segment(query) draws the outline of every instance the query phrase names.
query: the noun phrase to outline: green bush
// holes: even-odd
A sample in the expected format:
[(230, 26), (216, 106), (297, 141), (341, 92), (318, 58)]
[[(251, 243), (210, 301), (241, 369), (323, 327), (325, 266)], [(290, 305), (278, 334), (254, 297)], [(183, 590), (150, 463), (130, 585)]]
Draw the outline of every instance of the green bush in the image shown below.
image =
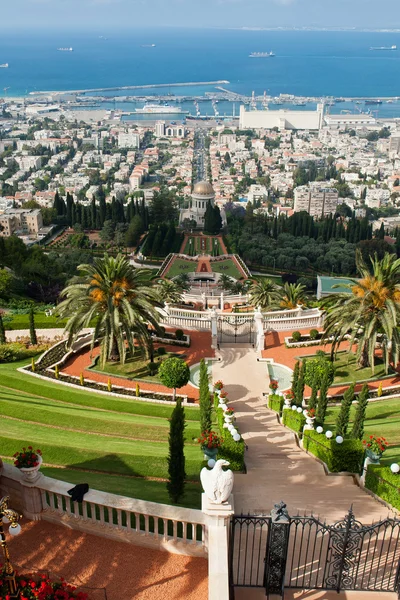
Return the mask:
[(301, 333), (298, 331), (294, 331), (291, 336), (293, 340), (293, 341), (298, 342), (301, 340)]
[(289, 410), (283, 410), (283, 417), (282, 421), (284, 425), (288, 427), (297, 433), (301, 436), (304, 426), (306, 422), (306, 419), (303, 413), (298, 413), (297, 411)]
[(229, 461), (232, 471), (246, 471), (244, 458), (245, 446), (244, 440), (241, 438), (239, 442), (234, 441), (229, 431), (223, 427), (224, 423), (224, 414), (222, 409), (218, 408), (218, 397), (214, 394), (214, 404), (216, 408), (217, 421), (220, 434), (224, 441), (218, 451), (218, 458), (222, 458)]
[(395, 508), (400, 509), (400, 476), (391, 472), (390, 467), (381, 465), (376, 465), (370, 464), (368, 467), (365, 482), (365, 487), (390, 504)]
[(183, 340), (184, 336), (184, 331), (181, 329), (177, 329), (175, 332), (175, 336), (177, 340)]
[(165, 355), (166, 353), (166, 349), (163, 347), (159, 347), (158, 350), (158, 355), (161, 356)]
[(325, 373), (327, 373), (328, 383), (328, 388), (332, 384), (334, 377), (334, 366), (332, 362), (327, 357), (323, 356), (319, 356), (316, 358), (307, 358), (305, 373), (305, 383), (310, 387), (315, 387), (320, 390)]
[(155, 363), (151, 363), (151, 361), (148, 365), (148, 369), (149, 373), (151, 376), (155, 375), (158, 369), (158, 365)]
[(317, 339), (319, 334), (318, 330), (314, 329), (311, 329), (309, 333), (310, 338), (311, 340), (315, 340)]
[(305, 430), (303, 440), (304, 449), (311, 453), (325, 463), (331, 472), (340, 472), (344, 471), (354, 473), (360, 473), (361, 471), (364, 458), (364, 450), (361, 440), (345, 439), (342, 444), (337, 444), (335, 438), (327, 439), (324, 434), (319, 434), (314, 430)]
[(30, 348), (26, 348), (25, 344), (16, 342), (14, 343), (0, 344), (0, 363), (8, 363), (26, 359), (34, 356), (41, 352), (45, 351), (48, 347), (47, 345), (35, 346)]
[(270, 394), (268, 398), (268, 407), (281, 415), (282, 411), (284, 403), (284, 399), (282, 396), (275, 394)]

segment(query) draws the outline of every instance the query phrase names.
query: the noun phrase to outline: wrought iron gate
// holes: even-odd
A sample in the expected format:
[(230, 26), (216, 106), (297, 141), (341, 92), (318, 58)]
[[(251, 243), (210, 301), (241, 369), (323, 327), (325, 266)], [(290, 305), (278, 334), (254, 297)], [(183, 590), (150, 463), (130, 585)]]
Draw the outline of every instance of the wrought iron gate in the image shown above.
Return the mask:
[(218, 316), (218, 344), (234, 344), (238, 343), (247, 344), (254, 344), (255, 336), (254, 316), (231, 314), (224, 316)]
[(347, 590), (397, 592), (400, 599), (400, 520), (389, 519), (370, 525), (363, 525), (357, 521), (351, 509), (342, 521), (329, 525), (312, 516), (289, 517), (284, 503), (279, 503), (269, 516), (235, 515), (231, 523), (230, 558), (230, 573), (231, 597), (234, 598), (234, 587), (264, 587), (267, 598), (271, 594), (276, 594), (284, 598), (284, 588), (318, 589), (340, 591)]

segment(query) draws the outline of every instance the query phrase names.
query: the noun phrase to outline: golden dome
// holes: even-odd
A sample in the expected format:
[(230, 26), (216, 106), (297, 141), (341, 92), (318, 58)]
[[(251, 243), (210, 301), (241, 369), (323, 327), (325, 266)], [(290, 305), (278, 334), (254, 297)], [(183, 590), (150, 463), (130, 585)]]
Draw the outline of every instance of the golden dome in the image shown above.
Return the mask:
[(214, 196), (215, 194), (214, 190), (212, 186), (209, 182), (205, 181), (201, 181), (197, 183), (196, 183), (193, 189), (193, 194), (203, 196)]

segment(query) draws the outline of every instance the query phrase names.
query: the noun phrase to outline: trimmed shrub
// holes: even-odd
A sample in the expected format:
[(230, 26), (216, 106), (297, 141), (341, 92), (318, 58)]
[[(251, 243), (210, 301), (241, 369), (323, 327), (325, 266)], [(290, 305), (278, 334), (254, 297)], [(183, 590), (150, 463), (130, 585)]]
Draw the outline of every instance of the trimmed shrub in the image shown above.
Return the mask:
[[(224, 411), (220, 408), (216, 408), (217, 421), (220, 434), (223, 440), (223, 442), (218, 452), (218, 458), (226, 459), (230, 464), (231, 471), (244, 471), (246, 470), (244, 458), (245, 446), (244, 440), (241, 438), (239, 442), (234, 441), (228, 430), (223, 427), (224, 423)], [(218, 407), (218, 397), (215, 393), (214, 398), (214, 405)]]
[(299, 342), (301, 339), (301, 333), (298, 331), (294, 331), (291, 336), (292, 338), (295, 342)]
[(282, 420), (283, 424), (291, 429), (301, 436), (302, 434), (303, 428), (306, 423), (306, 419), (303, 413), (298, 413), (297, 411), (289, 410), (283, 410), (283, 416)]
[(184, 331), (181, 329), (177, 329), (175, 332), (175, 336), (177, 340), (183, 340), (184, 336)]
[(345, 439), (342, 444), (337, 444), (334, 438), (328, 439), (323, 434), (319, 434), (314, 430), (305, 430), (303, 438), (303, 443), (304, 449), (323, 461), (331, 472), (340, 472), (344, 471), (354, 473), (361, 473), (362, 466), (364, 458), (364, 448), (362, 444), (359, 440)]
[(186, 477), (185, 468), (184, 441), (185, 419), (185, 412), (181, 404), (181, 400), (178, 399), (170, 420), (168, 467), (169, 478), (167, 484), (167, 490), (171, 501), (176, 504), (184, 494), (185, 479)]
[(166, 349), (163, 347), (159, 347), (158, 350), (158, 355), (161, 356), (165, 355), (166, 353)]
[(282, 413), (284, 403), (284, 399), (282, 396), (275, 394), (270, 394), (268, 398), (268, 408), (269, 408), (280, 414)]
[(15, 343), (0, 344), (0, 363), (8, 363), (26, 359), (36, 355), (40, 352), (42, 352), (47, 349), (47, 345), (36, 346), (35, 348), (26, 348), (25, 344), (18, 342), (13, 342)]
[(148, 365), (148, 371), (150, 375), (150, 376), (154, 376), (156, 373), (158, 369), (158, 367), (157, 363), (151, 363), (151, 361)]
[(334, 365), (325, 355), (314, 358), (308, 358), (307, 360), (305, 372), (305, 384), (312, 388), (315, 387), (320, 390), (324, 376), (326, 375), (329, 386), (332, 384), (334, 377)]
[(369, 464), (368, 467), (365, 482), (365, 487), (390, 504), (395, 508), (400, 509), (400, 475), (392, 473), (389, 466), (377, 465)]
[(309, 333), (310, 339), (314, 341), (315, 340), (317, 339), (319, 334), (318, 330), (314, 329), (311, 329)]

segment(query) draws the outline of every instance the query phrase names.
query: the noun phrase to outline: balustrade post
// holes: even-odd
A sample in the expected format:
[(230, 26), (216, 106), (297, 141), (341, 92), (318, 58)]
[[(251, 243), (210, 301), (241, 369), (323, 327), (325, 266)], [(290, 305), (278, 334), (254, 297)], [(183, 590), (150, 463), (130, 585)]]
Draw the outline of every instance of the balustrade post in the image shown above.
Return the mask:
[(40, 483), (44, 476), (40, 472), (37, 479), (34, 483), (30, 483), (21, 479), (20, 482), (22, 489), (22, 500), (23, 506), (22, 511), (25, 518), (35, 521), (41, 520), (41, 515), (43, 508), (42, 495), (40, 487)]
[(230, 522), (231, 518), (234, 513), (233, 504), (233, 496), (231, 495), (227, 502), (220, 504), (213, 504), (208, 498), (204, 492), (202, 495), (202, 511), (207, 517), (208, 547), (208, 600), (229, 600), (229, 540)]
[(264, 580), (266, 593), (268, 597), (272, 593), (284, 597), (284, 587), (287, 557), (288, 552), (290, 525), (290, 519), (284, 502), (281, 502), (275, 505), (271, 512), (271, 522), (268, 540), (267, 555), (266, 555)]

